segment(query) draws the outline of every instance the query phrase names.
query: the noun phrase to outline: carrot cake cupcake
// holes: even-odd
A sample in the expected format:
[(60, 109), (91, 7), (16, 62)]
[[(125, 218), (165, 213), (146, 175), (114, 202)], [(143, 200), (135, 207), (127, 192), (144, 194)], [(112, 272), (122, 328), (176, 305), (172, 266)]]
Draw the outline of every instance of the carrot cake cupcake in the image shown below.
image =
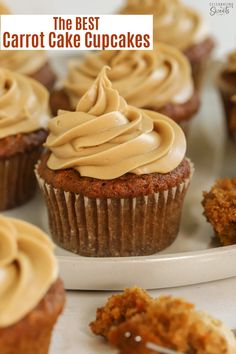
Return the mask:
[(236, 101), (236, 51), (229, 54), (227, 62), (224, 65), (222, 69), (218, 78), (218, 85), (223, 102), (228, 130), (231, 137), (236, 138), (236, 117), (235, 113)]
[(161, 114), (128, 106), (126, 102), (113, 87), (107, 76), (108, 67), (104, 67), (93, 84), (77, 104), (76, 111), (61, 111), (58, 116), (49, 122), (49, 135), (45, 145), (48, 150), (36, 169), (39, 182), (44, 194), (49, 214), (51, 232), (56, 243), (62, 247), (85, 256), (135, 256), (155, 253), (170, 245), (175, 239), (178, 233), (183, 201), (190, 181), (192, 170), (190, 161), (185, 158), (186, 140), (183, 131), (174, 121)]
[(204, 209), (204, 214), (213, 227), (215, 233), (218, 238), (223, 246), (231, 245), (236, 243), (236, 179), (222, 179), (217, 181), (210, 191), (204, 193), (203, 205)]
[(199, 99), (198, 95), (195, 91), (191, 75), (191, 68), (188, 61), (185, 57), (178, 49), (163, 43), (159, 43), (154, 51), (103, 51), (88, 55), (81, 61), (70, 62), (68, 75), (62, 91), (56, 92), (51, 96), (51, 107), (55, 114), (59, 108), (68, 109), (75, 109), (78, 101), (90, 87), (104, 65), (108, 65), (112, 68), (107, 74), (113, 86), (130, 105), (140, 108), (148, 109), (165, 114), (173, 119), (184, 128), (198, 110), (199, 106)]
[[(118, 348), (120, 354), (151, 354), (158, 351), (161, 347), (167, 353), (172, 353), (171, 350), (183, 353), (210, 354), (232, 354), (236, 352), (236, 341), (233, 333), (219, 321), (205, 313), (197, 311), (194, 306), (182, 299), (174, 298), (170, 296), (162, 296), (156, 299), (151, 299), (142, 289), (135, 288), (125, 290), (124, 294), (112, 296), (104, 307), (98, 310), (96, 320), (90, 324), (92, 331), (97, 335), (103, 335), (108, 341), (112, 345)], [(147, 299), (144, 306), (139, 307), (139, 303), (143, 304), (143, 298)]]
[(65, 300), (65, 294), (62, 282), (58, 277), (58, 268), (55, 256), (53, 254), (54, 247), (51, 241), (41, 230), (30, 224), (19, 220), (0, 216), (0, 271), (1, 275), (0, 280), (0, 354), (47, 354), (48, 352), (52, 331), (59, 315), (62, 312)]
[(30, 199), (35, 192), (36, 182), (34, 174), (34, 166), (41, 154), (42, 150), (42, 146), (47, 136), (47, 127), (49, 116), (49, 109), (48, 104), (49, 96), (47, 90), (39, 83), (32, 79), (17, 73), (9, 71), (5, 69), (0, 69), (0, 210), (9, 209), (21, 205)]
[(201, 84), (203, 71), (207, 60), (210, 56), (214, 47), (214, 40), (209, 36), (208, 31), (204, 22), (200, 15), (196, 11), (182, 3), (182, 1), (178, 0), (127, 0), (125, 5), (120, 12), (123, 14), (154, 14), (154, 41), (160, 41), (174, 46), (181, 50), (188, 58), (191, 64), (195, 85), (198, 89)]
[[(16, 50), (12, 51), (8, 50), (0, 50), (0, 67), (23, 74), (29, 76), (43, 84), (47, 89), (51, 91), (53, 87), (56, 80), (56, 76), (52, 68), (45, 51)], [(0, 2), (0, 15), (7, 15), (11, 14), (9, 9), (5, 5), (4, 3)]]

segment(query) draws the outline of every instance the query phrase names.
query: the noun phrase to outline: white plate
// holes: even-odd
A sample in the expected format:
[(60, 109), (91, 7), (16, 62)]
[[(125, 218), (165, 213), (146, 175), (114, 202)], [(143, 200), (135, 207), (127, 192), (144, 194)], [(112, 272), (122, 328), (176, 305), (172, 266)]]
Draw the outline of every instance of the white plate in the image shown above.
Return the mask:
[[(61, 275), (64, 280), (67, 289), (105, 290), (119, 290), (136, 284), (147, 289), (164, 288), (191, 284), (216, 280), (236, 276), (236, 246), (219, 247), (212, 241), (213, 231), (202, 215), (203, 210), (201, 205), (202, 191), (207, 190), (220, 175), (233, 175), (236, 169), (232, 159), (236, 151), (236, 145), (227, 143), (227, 151), (225, 153), (225, 131), (222, 110), (218, 95), (212, 86), (208, 82), (203, 95), (202, 109), (192, 124), (191, 134), (189, 138), (189, 147), (188, 156), (193, 160), (196, 170), (185, 204), (180, 233), (175, 243), (161, 253), (152, 256), (119, 258), (89, 258), (78, 256), (57, 247), (56, 253), (60, 264)], [(34, 200), (22, 207), (3, 214), (20, 218), (32, 222), (48, 232), (46, 211), (39, 194)], [(212, 70), (211, 75), (215, 75)]]

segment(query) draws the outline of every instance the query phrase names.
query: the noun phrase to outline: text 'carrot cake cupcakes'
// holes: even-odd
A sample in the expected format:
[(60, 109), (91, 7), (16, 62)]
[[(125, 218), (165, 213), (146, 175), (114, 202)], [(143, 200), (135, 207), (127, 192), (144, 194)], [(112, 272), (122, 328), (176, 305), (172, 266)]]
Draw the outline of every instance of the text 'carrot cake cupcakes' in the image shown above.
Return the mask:
[(227, 245), (236, 244), (236, 179), (222, 179), (217, 181), (210, 191), (204, 193), (203, 205), (204, 209), (204, 214), (213, 227), (216, 235), (219, 239), (222, 245), (227, 246)]
[(201, 85), (202, 79), (206, 61), (210, 56), (214, 47), (214, 41), (209, 35), (205, 23), (199, 14), (195, 10), (188, 7), (179, 0), (127, 0), (126, 5), (120, 12), (124, 14), (154, 14), (154, 41), (167, 43), (176, 47), (185, 53), (191, 63), (193, 76), (195, 85), (198, 89)]
[[(205, 313), (196, 310), (194, 306), (183, 299), (166, 296), (162, 296), (156, 299), (148, 298), (148, 296), (142, 289), (136, 288), (131, 289), (126, 289), (123, 294), (115, 295), (111, 297), (103, 308), (98, 309), (96, 319), (90, 326), (93, 332), (98, 335), (102, 335), (107, 339), (109, 343), (118, 348), (120, 354), (153, 354), (155, 346), (160, 346), (164, 351), (169, 353), (168, 349), (177, 351), (181, 353), (212, 354), (234, 354), (236, 351), (236, 342), (233, 332), (222, 323)], [(144, 306), (140, 306), (143, 302), (144, 296), (147, 300)]]
[(174, 121), (161, 114), (128, 106), (126, 102), (112, 86), (107, 76), (107, 67), (104, 67), (89, 91), (80, 99), (75, 112), (63, 111), (48, 124), (50, 133), (45, 145), (49, 151), (42, 159), (37, 168), (38, 179), (44, 194), (48, 209), (51, 230), (54, 240), (62, 247), (85, 256), (126, 256), (152, 254), (170, 245), (178, 235), (182, 205), (190, 179), (192, 170), (189, 160), (185, 159), (186, 141), (183, 131)]
[(198, 110), (199, 106), (199, 98), (194, 89), (189, 62), (179, 50), (171, 46), (165, 44), (159, 43), (154, 51), (103, 51), (88, 55), (84, 60), (71, 62), (69, 66), (68, 78), (65, 82), (63, 91), (53, 95), (51, 100), (53, 111), (56, 113), (58, 108), (68, 108), (75, 109), (79, 99), (84, 95), (91, 85), (104, 65), (108, 65), (112, 68), (107, 74), (113, 86), (130, 105), (140, 108), (150, 109), (164, 114), (173, 119), (182, 126), (185, 126)]
[(224, 65), (218, 78), (218, 84), (224, 106), (227, 125), (228, 131), (232, 137), (236, 138), (236, 116), (235, 112), (236, 102), (236, 51), (231, 53), (228, 57), (228, 61)]
[(15, 207), (24, 203), (32, 197), (35, 191), (36, 183), (34, 172), (34, 166), (41, 154), (42, 150), (42, 145), (46, 138), (47, 134), (46, 130), (49, 117), (49, 111), (48, 104), (49, 96), (47, 90), (38, 82), (25, 76), (4, 69), (0, 69), (0, 210), (3, 210)]
[(51, 334), (55, 323), (63, 308), (65, 300), (65, 294), (61, 280), (58, 277), (58, 268), (55, 256), (53, 254), (54, 247), (51, 241), (41, 230), (30, 224), (16, 219), (7, 218), (0, 216), (0, 271), (1, 275), (0, 280), (0, 354), (47, 354), (50, 342)]

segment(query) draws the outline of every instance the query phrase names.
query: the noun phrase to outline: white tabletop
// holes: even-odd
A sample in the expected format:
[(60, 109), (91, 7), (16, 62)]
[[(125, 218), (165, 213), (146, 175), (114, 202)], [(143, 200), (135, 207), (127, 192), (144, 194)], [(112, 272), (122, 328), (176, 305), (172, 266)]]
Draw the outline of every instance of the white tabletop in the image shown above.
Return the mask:
[[(108, 347), (103, 340), (98, 338), (91, 333), (88, 327), (89, 322), (93, 320), (96, 312), (96, 308), (102, 306), (105, 302), (107, 298), (112, 293), (106, 292), (80, 292), (76, 291), (67, 293), (67, 302), (65, 310), (55, 329), (50, 354), (112, 354), (117, 352), (112, 348)], [(198, 308), (206, 311), (225, 322), (231, 328), (236, 328), (236, 318), (235, 314), (236, 308), (236, 277), (231, 279), (185, 287), (163, 290), (157, 290), (148, 292), (155, 297), (164, 294), (170, 294), (184, 298), (189, 301), (195, 303)]]

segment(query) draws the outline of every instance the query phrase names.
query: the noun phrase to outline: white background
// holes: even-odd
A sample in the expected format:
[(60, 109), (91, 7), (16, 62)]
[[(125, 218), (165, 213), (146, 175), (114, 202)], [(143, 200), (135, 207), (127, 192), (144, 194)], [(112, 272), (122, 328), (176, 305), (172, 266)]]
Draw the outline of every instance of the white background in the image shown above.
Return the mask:
[[(92, 14), (103, 14), (115, 12), (126, 0), (4, 0), (10, 6), (13, 12), (17, 14)], [(215, 53), (217, 57), (224, 55), (224, 53), (236, 47), (236, 0), (214, 0), (219, 2), (230, 2), (234, 3), (234, 8), (229, 15), (220, 16), (216, 15), (212, 17), (209, 13), (210, 4), (213, 0), (186, 0), (184, 1), (189, 5), (198, 8), (208, 23), (209, 27), (216, 38), (218, 43), (218, 47)]]

